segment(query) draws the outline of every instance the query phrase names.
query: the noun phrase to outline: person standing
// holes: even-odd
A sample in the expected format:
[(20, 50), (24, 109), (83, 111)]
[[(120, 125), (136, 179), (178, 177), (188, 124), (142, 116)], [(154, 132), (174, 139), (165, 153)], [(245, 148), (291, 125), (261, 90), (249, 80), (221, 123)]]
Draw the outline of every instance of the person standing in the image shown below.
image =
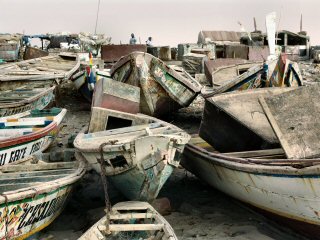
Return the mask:
[(152, 37), (148, 37), (147, 41), (146, 42), (147, 47), (148, 46), (152, 46)]
[(132, 32), (131, 37), (129, 41), (129, 43), (133, 45), (134, 43), (135, 45), (137, 41), (134, 34)]

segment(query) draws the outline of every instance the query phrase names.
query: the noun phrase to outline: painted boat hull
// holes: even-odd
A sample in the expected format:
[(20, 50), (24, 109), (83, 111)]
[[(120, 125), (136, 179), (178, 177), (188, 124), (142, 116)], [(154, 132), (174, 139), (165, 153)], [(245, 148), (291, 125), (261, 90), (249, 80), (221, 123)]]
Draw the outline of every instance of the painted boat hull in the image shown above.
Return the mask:
[(9, 203), (9, 206), (7, 210), (6, 204), (2, 204), (0, 207), (1, 216), (8, 216), (10, 222), (7, 227), (7, 238), (6, 237), (6, 223), (4, 217), (0, 223), (0, 239), (20, 239), (24, 239), (30, 236), (46, 227), (54, 221), (59, 215), (62, 211), (65, 205), (70, 193), (72, 189), (72, 185), (71, 185), (56, 189), (47, 193), (39, 195), (35, 198), (30, 197), (25, 199)]
[(0, 141), (0, 166), (15, 162), (17, 161), (42, 152), (46, 150), (54, 140), (57, 135), (59, 131), (59, 125), (66, 113), (66, 111), (64, 108), (57, 117), (56, 121), (52, 121), (49, 125), (39, 130), (22, 136), (16, 137), (11, 138)]
[(221, 154), (212, 153), (205, 150), (192, 144), (188, 144), (185, 149), (181, 164), (188, 170), (217, 189), (239, 200), (265, 212), (267, 212), (297, 223), (304, 224), (317, 228), (317, 235), (319, 235), (320, 229), (320, 220), (319, 216), (320, 206), (320, 166), (318, 165), (299, 169), (288, 164), (285, 166), (271, 166), (256, 163), (254, 164), (241, 158), (236, 158), (226, 157)]
[[(155, 199), (158, 195), (163, 186), (175, 168), (179, 165), (181, 152), (183, 151), (183, 145), (173, 147), (172, 142), (170, 145), (170, 138), (160, 137), (157, 139), (154, 137), (148, 137), (143, 139), (139, 139), (128, 144), (131, 146), (124, 151), (119, 147), (108, 150), (108, 153), (104, 153), (104, 159), (115, 159), (123, 156), (126, 160), (123, 164), (127, 163), (130, 167), (125, 170), (122, 170), (120, 165), (118, 172), (111, 172), (107, 168), (108, 178), (117, 189), (127, 198), (131, 200), (150, 201)], [(101, 167), (97, 160), (101, 158), (100, 152), (82, 152), (82, 155), (97, 172), (101, 173)], [(152, 155), (154, 146), (157, 148), (157, 151), (169, 156), (168, 163), (158, 162), (159, 160)], [(137, 157), (133, 156), (130, 152), (134, 152)], [(144, 156), (143, 158), (139, 158), (139, 156)]]
[[(124, 196), (131, 200), (135, 200), (150, 201), (155, 199), (166, 181), (171, 174), (174, 168), (178, 167), (185, 144), (191, 139), (187, 133), (175, 126), (155, 118), (141, 114), (133, 114), (107, 109), (96, 107), (92, 107), (91, 118), (88, 133), (85, 128), (78, 134), (74, 141), (74, 145), (85, 159), (97, 172), (101, 172), (101, 167), (105, 168), (105, 174), (114, 184), (117, 189), (122, 192)], [(129, 126), (115, 126), (111, 124), (125, 122)], [(103, 157), (104, 162), (104, 166), (101, 166), (100, 161)]]
[(18, 102), (14, 104), (8, 104), (1, 106), (0, 107), (0, 120), (8, 117), (12, 118), (17, 117), (22, 114), (22, 115), (26, 115), (30, 111), (36, 109), (41, 110), (48, 106), (54, 99), (54, 93), (55, 87), (51, 87), (31, 99), (29, 102), (27, 98), (26, 101), (24, 101)]
[[(14, 190), (1, 192), (0, 202), (0, 239), (24, 239), (30, 236), (46, 227), (50, 224), (57, 218), (64, 208), (75, 183), (84, 175), (86, 170), (84, 162), (80, 162), (76, 163), (72, 163), (72, 167), (59, 168), (67, 173), (60, 176), (56, 169), (50, 169), (54, 172), (47, 176), (43, 175), (41, 177), (41, 171), (36, 170), (33, 172), (26, 167), (26, 170), (21, 170), (23, 173), (19, 176), (23, 176), (17, 184)], [(32, 182), (32, 178), (40, 179), (48, 176), (48, 181), (41, 180), (37, 183), (35, 179), (33, 184), (28, 187), (21, 187), (28, 181), (22, 178), (28, 179)], [(0, 174), (2, 183), (10, 179), (13, 173), (14, 172), (7, 173), (5, 171)], [(12, 165), (9, 167), (19, 167), (21, 163)], [(70, 166), (72, 162), (65, 163)], [(14, 173), (19, 175), (20, 171)], [(59, 162), (62, 167), (63, 163)], [(42, 166), (46, 164), (40, 163)], [(53, 180), (49, 180), (50, 176)]]
[(134, 52), (120, 59), (111, 69), (111, 76), (114, 80), (130, 84), (134, 86), (141, 87), (141, 94), (140, 109), (142, 113), (154, 116), (164, 115), (183, 107), (187, 107), (195, 98), (203, 87), (185, 72), (179, 73), (165, 64), (165, 63), (149, 54), (141, 52)]

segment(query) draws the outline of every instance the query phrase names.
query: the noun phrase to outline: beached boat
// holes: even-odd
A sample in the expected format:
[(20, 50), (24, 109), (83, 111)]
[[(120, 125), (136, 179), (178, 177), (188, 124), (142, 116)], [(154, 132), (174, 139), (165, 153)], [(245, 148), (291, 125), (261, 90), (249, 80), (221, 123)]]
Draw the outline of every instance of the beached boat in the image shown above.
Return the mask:
[(235, 91), (239, 91), (258, 88), (284, 87), (301, 86), (303, 85), (303, 80), (299, 68), (298, 64), (287, 59), (286, 55), (282, 54), (276, 59), (270, 60), (263, 64), (257, 64), (253, 66), (246, 71), (236, 77), (218, 84), (213, 87), (207, 87), (203, 88), (201, 92), (202, 96), (206, 98), (226, 92)]
[(21, 118), (8, 118), (0, 121), (0, 166), (11, 163), (43, 151), (48, 148), (53, 141), (59, 130), (59, 125), (63, 119), (66, 113), (66, 109), (55, 108), (50, 110), (35, 110), (31, 111), (30, 116)]
[(33, 59), (24, 61), (11, 63), (0, 65), (0, 90), (11, 90), (27, 84), (30, 88), (31, 84), (37, 86), (42, 85), (47, 86), (59, 84), (63, 81), (69, 79), (80, 66), (80, 62), (76, 55), (64, 54), (60, 54), (58, 55), (50, 56), (38, 58)]
[(45, 88), (29, 88), (27, 84), (23, 87), (12, 90), (1, 91), (0, 102), (0, 120), (6, 117), (11, 117), (9, 118), (17, 117), (23, 115), (29, 115), (30, 111), (36, 109), (41, 110), (48, 106), (52, 102), (54, 98), (54, 91), (55, 87)]
[(288, 87), (286, 88), (267, 88), (251, 89), (244, 91), (236, 91), (220, 94), (206, 99), (201, 124), (199, 130), (199, 136), (214, 147), (221, 152), (234, 152), (254, 150), (262, 148), (274, 148), (279, 147), (279, 140), (276, 136), (259, 102), (259, 98), (264, 97), (273, 97), (288, 92), (293, 91), (299, 87)]
[[(132, 201), (130, 202), (121, 202), (113, 206), (109, 217), (104, 217), (95, 224), (78, 239), (83, 240), (92, 240), (115, 239), (142, 239), (176, 240), (177, 238), (171, 226), (151, 205), (145, 202), (138, 202)], [(109, 225), (107, 222), (109, 220)]]
[(187, 107), (199, 93), (202, 87), (196, 80), (183, 70), (179, 72), (168, 66), (161, 60), (149, 54), (141, 52), (134, 52), (121, 58), (111, 69), (111, 77), (115, 80), (136, 86), (141, 88), (141, 97), (140, 108), (142, 113), (155, 116), (164, 115), (182, 107)]
[(293, 225), (295, 230), (302, 232), (312, 232), (313, 240), (315, 237), (319, 238), (320, 220), (319, 216), (320, 206), (320, 159), (286, 159), (283, 149), (275, 149), (241, 152), (220, 153), (199, 137), (195, 137), (190, 140), (190, 143), (186, 145), (181, 163), (185, 168), (217, 189), (237, 199), (261, 210), (266, 213), (270, 213)]
[(50, 154), (45, 154), (38, 157), (32, 157), (15, 163), (0, 167), (0, 225), (0, 239), (24, 239), (46, 227), (58, 217), (65, 205), (74, 185), (85, 173), (85, 163), (80, 161), (70, 161), (70, 160), (55, 162), (49, 159)]
[(162, 187), (173, 171), (179, 164), (181, 154), (185, 145), (191, 137), (188, 134), (175, 126), (160, 120), (141, 114), (131, 114), (97, 107), (93, 107), (88, 131), (79, 133), (74, 141), (74, 145), (97, 172), (101, 172), (101, 168), (99, 163), (100, 159), (104, 159), (106, 167), (105, 168), (108, 178), (129, 200), (152, 200), (156, 198)]

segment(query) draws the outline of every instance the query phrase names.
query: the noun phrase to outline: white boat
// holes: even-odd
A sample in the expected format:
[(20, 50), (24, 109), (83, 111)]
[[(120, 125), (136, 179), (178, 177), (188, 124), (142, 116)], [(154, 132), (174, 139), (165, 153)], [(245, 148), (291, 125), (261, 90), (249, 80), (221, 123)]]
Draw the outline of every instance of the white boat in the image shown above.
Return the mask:
[(16, 118), (8, 118), (0, 120), (0, 166), (8, 164), (28, 157), (35, 154), (42, 152), (48, 148), (58, 134), (61, 123), (67, 111), (66, 109), (55, 108), (48, 110), (33, 110), (28, 117)]
[(320, 159), (286, 159), (283, 149), (274, 149), (232, 153), (219, 153), (203, 140), (199, 136), (191, 139), (190, 143), (186, 145), (181, 164), (188, 170), (217, 189), (239, 200), (265, 212), (269, 213), (286, 221), (290, 226), (294, 226), (294, 230), (305, 233), (313, 232), (313, 238), (319, 236), (320, 226)]
[(85, 163), (80, 161), (63, 161), (55, 162), (42, 160), (36, 157), (32, 157), (25, 160), (8, 165), (0, 167), (0, 239), (24, 239), (30, 236), (46, 227), (50, 224), (59, 216), (65, 205), (74, 185), (85, 173)]
[(74, 142), (74, 145), (97, 172), (101, 172), (100, 159), (104, 159), (106, 174), (111, 181), (129, 200), (151, 200), (155, 199), (164, 184), (171, 174), (174, 168), (178, 167), (185, 144), (189, 141), (190, 137), (187, 133), (175, 126), (155, 118), (140, 114), (131, 114), (113, 110), (96, 107), (92, 107), (91, 119), (88, 132), (82, 132), (78, 134)]
[[(124, 239), (136, 239), (145, 240), (149, 239), (168, 240), (178, 240), (171, 226), (151, 205), (145, 202), (138, 202), (132, 201), (130, 202), (122, 202), (114, 205), (108, 218), (106, 216), (101, 219), (80, 237), (79, 240), (85, 240)], [(108, 224), (108, 220), (111, 222)]]

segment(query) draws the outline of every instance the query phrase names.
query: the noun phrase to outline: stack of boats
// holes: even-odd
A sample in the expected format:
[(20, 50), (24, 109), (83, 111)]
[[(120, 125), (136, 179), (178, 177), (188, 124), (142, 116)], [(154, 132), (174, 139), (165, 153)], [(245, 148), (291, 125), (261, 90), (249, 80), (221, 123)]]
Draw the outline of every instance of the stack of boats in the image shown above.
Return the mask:
[(223, 192), (266, 213), (272, 214), (291, 225), (294, 229), (306, 234), (312, 234), (320, 226), (319, 215), (319, 190), (320, 163), (318, 146), (320, 129), (317, 117), (320, 112), (319, 102), (310, 99), (317, 99), (320, 89), (319, 85), (294, 88), (284, 88), (256, 89), (243, 92), (231, 92), (206, 99), (204, 112), (198, 136), (194, 136), (186, 147), (183, 156), (182, 165), (197, 176)]
[[(124, 57), (92, 82), (92, 63), (89, 62), (90, 72), (80, 71), (78, 58), (68, 55), (49, 56), (0, 66), (0, 188), (3, 188), (0, 195), (0, 238), (5, 239), (28, 237), (48, 225), (59, 215), (75, 183), (79, 181), (89, 167), (101, 174), (104, 186), (107, 192), (107, 178), (129, 201), (116, 204), (112, 208), (107, 198), (106, 215), (89, 229), (80, 239), (177, 239), (170, 225), (151, 205), (174, 170), (181, 163), (188, 170), (218, 189), (240, 200), (260, 209), (294, 221), (302, 221), (314, 227), (319, 225), (319, 193), (318, 184), (320, 164), (318, 143), (320, 134), (316, 120), (320, 109), (315, 99), (320, 93), (319, 86), (301, 87), (302, 81), (297, 66), (283, 57), (272, 58), (263, 64), (257, 64), (239, 76), (206, 89), (181, 68), (170, 66), (152, 55), (142, 52), (133, 52)], [(75, 157), (56, 162), (45, 151), (55, 139), (67, 109), (48, 108), (55, 98), (55, 87), (72, 76), (76, 86), (92, 104), (90, 122), (74, 139)], [(196, 98), (199, 93), (206, 99), (199, 135), (191, 137), (182, 129), (157, 118), (187, 106)]]
[(78, 68), (78, 60), (73, 56), (58, 55), (1, 65), (0, 84), (0, 193), (0, 239), (24, 239), (47, 226), (60, 214), (64, 207), (75, 183), (79, 181), (86, 171), (86, 166), (84, 161), (77, 160), (73, 157), (68, 159), (51, 159), (49, 153), (42, 153), (48, 149), (59, 132), (60, 126), (68, 110), (60, 108), (49, 108), (55, 99), (55, 89), (58, 84), (68, 79)]

